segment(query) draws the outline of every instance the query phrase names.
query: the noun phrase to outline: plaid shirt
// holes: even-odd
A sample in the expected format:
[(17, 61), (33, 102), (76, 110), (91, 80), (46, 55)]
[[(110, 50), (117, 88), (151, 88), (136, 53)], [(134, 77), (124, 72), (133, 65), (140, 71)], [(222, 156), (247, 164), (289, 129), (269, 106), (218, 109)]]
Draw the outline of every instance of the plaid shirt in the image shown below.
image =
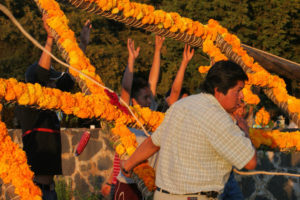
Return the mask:
[(167, 112), (164, 120), (160, 126), (151, 137), (154, 144), (160, 147), (159, 160), (156, 173), (156, 185), (161, 188), (175, 194), (181, 194), (194, 193), (202, 191), (221, 191), (226, 183), (233, 165), (239, 169), (243, 168), (252, 158), (255, 152), (251, 142), (233, 121), (230, 116), (213, 96), (209, 94), (200, 93), (200, 94), (187, 97), (175, 103)]

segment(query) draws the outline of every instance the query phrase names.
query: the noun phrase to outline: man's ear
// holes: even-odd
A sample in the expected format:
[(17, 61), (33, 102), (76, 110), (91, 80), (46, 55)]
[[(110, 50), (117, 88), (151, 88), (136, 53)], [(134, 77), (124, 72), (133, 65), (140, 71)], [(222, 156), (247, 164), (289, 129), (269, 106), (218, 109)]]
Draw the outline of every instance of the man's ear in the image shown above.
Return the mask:
[(214, 97), (217, 93), (221, 93), (218, 91), (218, 88), (214, 88)]
[(224, 94), (217, 89), (219, 88), (214, 88), (214, 95), (216, 99), (221, 100), (220, 97), (224, 96)]

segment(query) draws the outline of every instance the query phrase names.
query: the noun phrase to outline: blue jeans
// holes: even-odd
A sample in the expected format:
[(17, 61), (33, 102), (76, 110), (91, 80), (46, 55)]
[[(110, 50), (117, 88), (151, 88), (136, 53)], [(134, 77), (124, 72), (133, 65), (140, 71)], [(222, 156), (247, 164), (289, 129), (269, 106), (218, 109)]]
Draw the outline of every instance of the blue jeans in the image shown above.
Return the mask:
[(48, 190), (42, 189), (42, 196), (43, 194), (42, 199), (45, 200), (57, 200), (57, 195), (55, 190)]
[(110, 199), (113, 200), (114, 198), (115, 188), (115, 184), (112, 184), (111, 186), (110, 195)]
[(225, 185), (223, 193), (221, 194), (219, 199), (222, 200), (243, 200), (244, 198), (241, 190), (237, 182), (234, 177), (233, 171), (231, 171), (230, 177)]

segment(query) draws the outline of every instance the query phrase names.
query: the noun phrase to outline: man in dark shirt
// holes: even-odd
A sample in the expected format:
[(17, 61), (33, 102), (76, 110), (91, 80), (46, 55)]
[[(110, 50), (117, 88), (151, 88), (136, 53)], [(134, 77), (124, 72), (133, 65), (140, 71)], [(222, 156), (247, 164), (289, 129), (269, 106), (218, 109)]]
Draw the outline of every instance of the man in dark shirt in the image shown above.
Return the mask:
[[(43, 200), (57, 200), (57, 195), (55, 191), (54, 180), (54, 175), (58, 175), (62, 174), (61, 155), (61, 146), (60, 123), (56, 112), (48, 110), (40, 110), (23, 106), (18, 106), (15, 113), (22, 129), (23, 148), (26, 153), (29, 166), (34, 173), (35, 174), (34, 179), (35, 184), (41, 188), (43, 195)], [(43, 52), (38, 62), (30, 66), (25, 73), (25, 81), (28, 83), (38, 83), (42, 86), (56, 88), (66, 92), (73, 88), (74, 82), (73, 77), (67, 72), (61, 72), (55, 71), (51, 64), (51, 57), (45, 52)], [(45, 48), (51, 53), (54, 37), (50, 29), (46, 23), (47, 16), (43, 15), (44, 27), (47, 33), (47, 38)], [(86, 23), (84, 27), (86, 29), (90, 29), (91, 25)], [(84, 33), (88, 41), (89, 34), (89, 30)], [(84, 49), (87, 44), (83, 44)]]

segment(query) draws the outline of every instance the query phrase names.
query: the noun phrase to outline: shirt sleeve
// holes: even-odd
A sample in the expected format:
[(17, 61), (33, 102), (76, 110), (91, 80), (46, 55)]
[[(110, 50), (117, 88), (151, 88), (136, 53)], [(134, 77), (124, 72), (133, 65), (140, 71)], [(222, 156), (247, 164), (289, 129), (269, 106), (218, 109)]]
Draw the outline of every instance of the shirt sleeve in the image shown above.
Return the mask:
[(50, 71), (41, 67), (42, 66), (37, 65), (35, 72), (36, 76), (36, 82), (44, 86), (46, 86), (49, 81), (50, 73)]
[(253, 147), (250, 139), (245, 136), (244, 132), (242, 132), (238, 126), (234, 124), (234, 123), (228, 114), (223, 111), (217, 111), (212, 114), (208, 114), (206, 120), (209, 120), (213, 123), (207, 123), (205, 131), (207, 138), (210, 143), (219, 154), (234, 166), (239, 169), (241, 169), (251, 160), (254, 155), (255, 151), (254, 147)]

